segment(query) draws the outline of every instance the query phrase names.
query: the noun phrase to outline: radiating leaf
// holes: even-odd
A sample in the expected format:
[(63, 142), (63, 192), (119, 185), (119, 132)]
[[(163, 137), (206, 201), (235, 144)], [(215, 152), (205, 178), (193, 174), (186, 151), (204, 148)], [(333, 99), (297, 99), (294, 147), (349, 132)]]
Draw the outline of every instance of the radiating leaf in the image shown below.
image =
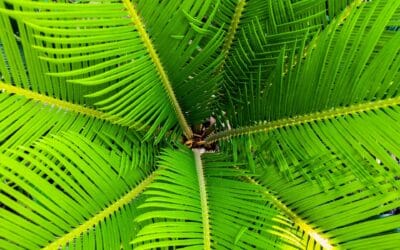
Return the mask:
[(62, 246), (72, 249), (118, 249), (121, 244), (125, 248), (130, 248), (128, 243), (136, 226), (130, 222), (136, 216), (135, 199), (140, 193), (154, 178), (154, 174), (146, 178), (148, 171), (143, 168), (129, 169), (120, 175), (121, 166), (119, 165), (124, 152), (113, 150), (92, 142), (89, 139), (75, 133), (65, 133), (59, 136), (48, 136), (36, 142), (33, 146), (21, 147), (15, 150), (10, 154), (0, 154), (0, 172), (1, 184), (0, 223), (2, 227), (1, 239), (2, 245), (10, 249), (36, 249), (40, 248), (55, 249)]
[(236, 179), (246, 174), (231, 167), (235, 164), (224, 161), (226, 157), (206, 154), (201, 158), (201, 162), (196, 160), (196, 154), (201, 155), (194, 149), (194, 153), (179, 146), (177, 150), (166, 150), (161, 157), (159, 164), (161, 169), (153, 184), (143, 193), (149, 196), (140, 208), (148, 210), (135, 219), (139, 222), (157, 219), (163, 220), (145, 226), (138, 234), (133, 242), (137, 245), (135, 249), (145, 249), (171, 246), (204, 249), (210, 242), (212, 248), (225, 248), (230, 249), (234, 248), (247, 249), (251, 247), (257, 248), (278, 245), (290, 245), (299, 246), (296, 238), (287, 231), (287, 227), (290, 223), (269, 204), (263, 200), (259, 187), (252, 184), (242, 182)]

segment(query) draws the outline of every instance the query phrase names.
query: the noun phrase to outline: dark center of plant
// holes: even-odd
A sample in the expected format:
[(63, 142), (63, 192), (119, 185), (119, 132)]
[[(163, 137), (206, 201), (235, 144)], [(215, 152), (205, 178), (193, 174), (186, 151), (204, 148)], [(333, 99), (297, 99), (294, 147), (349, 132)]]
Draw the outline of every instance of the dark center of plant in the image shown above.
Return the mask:
[(185, 144), (186, 145), (190, 148), (203, 148), (207, 151), (213, 151), (217, 150), (217, 144), (215, 143), (206, 143), (205, 139), (211, 134), (212, 134), (215, 129), (215, 122), (216, 122), (214, 117), (211, 117), (201, 124), (193, 126), (192, 129), (193, 133), (193, 137), (192, 138), (188, 138), (184, 137), (183, 140)]

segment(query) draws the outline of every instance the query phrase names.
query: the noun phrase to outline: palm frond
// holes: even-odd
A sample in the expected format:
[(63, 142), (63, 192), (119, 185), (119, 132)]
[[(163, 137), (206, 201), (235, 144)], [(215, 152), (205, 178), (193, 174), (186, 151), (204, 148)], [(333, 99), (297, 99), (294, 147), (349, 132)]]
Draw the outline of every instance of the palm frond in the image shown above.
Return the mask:
[(0, 152), (6, 153), (7, 150), (14, 149), (20, 146), (30, 146), (33, 142), (42, 137), (48, 135), (55, 135), (61, 132), (74, 132), (82, 135), (92, 141), (102, 145), (115, 145), (127, 143), (131, 146), (118, 146), (116, 152), (121, 151), (123, 147), (125, 152), (137, 161), (133, 166), (141, 165), (144, 161), (153, 166), (154, 161), (154, 157), (157, 153), (158, 147), (148, 143), (141, 143), (143, 136), (142, 134), (121, 126), (109, 123), (107, 120), (102, 119), (102, 114), (94, 110), (91, 110), (80, 106), (39, 95), (33, 92), (28, 95), (9, 94), (7, 90), (0, 94)]
[[(14, 56), (17, 64), (26, 66), (29, 73), (28, 79), (20, 83), (13, 81), (15, 85), (52, 95), (54, 89), (65, 89), (61, 87), (53, 86), (52, 79), (59, 78), (54, 84), (70, 86), (72, 96), (99, 98), (94, 103), (98, 108), (104, 111), (111, 117), (117, 117), (120, 124), (147, 130), (149, 136), (161, 125), (168, 129), (174, 127), (178, 121), (189, 138), (191, 132), (176, 98), (167, 74), (135, 8), (128, 0), (121, 3), (110, 1), (100, 1), (96, 4), (92, 1), (85, 3), (47, 3), (27, 1), (10, 1), (12, 7), (2, 8), (3, 20), (7, 19), (9, 14), (18, 25), (24, 54), (17, 53), (15, 44), (10, 50), (6, 50), (7, 58)], [(11, 40), (14, 31), (9, 21), (3, 25), (2, 29), (7, 30), (2, 41), (6, 39)], [(86, 86), (89, 90), (84, 94), (76, 85)], [(23, 56), (32, 59), (22, 63)], [(63, 97), (57, 93), (56, 98)], [(65, 97), (66, 100), (77, 99)], [(42, 76), (44, 71), (48, 76)], [(175, 112), (177, 116), (170, 115)]]
[(143, 193), (149, 197), (140, 207), (144, 212), (136, 218), (136, 222), (150, 221), (154, 222), (142, 228), (135, 238), (136, 249), (145, 249), (170, 246), (181, 247), (189, 247), (199, 249), (221, 248), (228, 249), (238, 248), (245, 249), (250, 247), (261, 248), (268, 246), (273, 247), (278, 245), (299, 246), (297, 239), (286, 230), (291, 222), (284, 219), (269, 203), (265, 203), (259, 188), (255, 185), (241, 182), (237, 178), (245, 174), (241, 171), (232, 169), (233, 163), (226, 162), (226, 157), (215, 155), (201, 154), (196, 148), (193, 152), (180, 146), (178, 150), (167, 150), (162, 154), (159, 164), (161, 169), (153, 184)]
[(304, 249), (396, 249), (400, 241), (400, 150), (398, 146), (400, 114), (400, 2), (396, 0), (203, 0), (0, 0), (0, 249), (11, 249)]
[[(55, 134), (61, 131), (72, 131), (84, 133), (90, 138), (96, 137), (96, 131), (109, 131), (113, 130), (112, 126), (103, 120), (73, 112), (68, 112), (68, 110), (57, 107), (52, 107), (51, 104), (41, 103), (37, 101), (28, 99), (23, 96), (10, 94), (5, 92), (0, 94), (0, 139), (1, 143), (0, 148), (3, 152), (8, 149), (14, 149), (21, 145), (28, 146), (34, 141), (47, 134)], [(122, 127), (116, 126), (120, 130), (127, 130)]]
[[(376, 158), (383, 159), (394, 173), (399, 172), (390, 158), (390, 153), (398, 155), (393, 139), (400, 136), (395, 130), (389, 129), (394, 134), (388, 134), (376, 123), (383, 118), (391, 129), (399, 119), (396, 114), (399, 103), (397, 95), (399, 71), (400, 66), (399, 61), (395, 56), (399, 53), (400, 34), (386, 29), (388, 22), (394, 18), (395, 13), (400, 11), (398, 3), (387, 4), (383, 1), (376, 1), (372, 3), (365, 3), (362, 8), (355, 10), (349, 17), (349, 23), (345, 23), (338, 33), (335, 29), (327, 30), (319, 39), (319, 46), (296, 68), (283, 74), (284, 61), (282, 57), (273, 85), (268, 91), (264, 99), (256, 97), (255, 101), (261, 100), (267, 112), (257, 114), (254, 110), (255, 105), (249, 105), (253, 113), (236, 111), (241, 121), (250, 121), (256, 117), (266, 116), (273, 121), (222, 132), (209, 138), (210, 141), (220, 138), (228, 138), (233, 135), (248, 134), (265, 131), (272, 138), (277, 138), (276, 149), (277, 155), (272, 155), (281, 170), (285, 169), (289, 162), (304, 162), (306, 158), (311, 159), (329, 155), (344, 162), (344, 168), (350, 168), (360, 178), (365, 181), (376, 174)], [(298, 148), (299, 142), (303, 151), (306, 141), (310, 145), (321, 143), (321, 149), (312, 148), (308, 157)], [(335, 79), (343, 79), (329, 84), (317, 84), (319, 78), (326, 83), (332, 75), (327, 73), (329, 67), (338, 71), (333, 75)], [(348, 53), (347, 46), (355, 46), (355, 40), (359, 52), (354, 51), (349, 59), (334, 56)], [(337, 163), (323, 163), (329, 167), (319, 170), (329, 176), (331, 171), (337, 168)], [(357, 62), (357, 69), (348, 66), (348, 60), (365, 61), (361, 68)], [(348, 44), (331, 41), (338, 37), (347, 37)], [(380, 31), (382, 35), (372, 40), (370, 30)], [(366, 43), (360, 43), (361, 37), (369, 38)], [(247, 148), (249, 143), (243, 142), (241, 148)], [(347, 97), (340, 102), (335, 101), (343, 97)], [(248, 149), (247, 157), (253, 157)], [(355, 127), (364, 132), (353, 131)], [(383, 46), (379, 51), (373, 49)], [(314, 98), (303, 98), (306, 96), (314, 96)], [(288, 138), (296, 138), (296, 142)], [(353, 79), (356, 74), (359, 78)]]
[(262, 88), (261, 78), (254, 75), (254, 87), (250, 86), (241, 93), (246, 106), (232, 102), (235, 107), (229, 117), (231, 123), (239, 128), (224, 131), (210, 137), (209, 141), (231, 138), (229, 142), (221, 144), (221, 150), (232, 150), (234, 160), (238, 162), (248, 161), (247, 167), (261, 175), (256, 179), (283, 204), (296, 213), (285, 213), (294, 221), (304, 221), (313, 229), (309, 232), (301, 227), (301, 223), (295, 223), (294, 229), (309, 249), (327, 248), (362, 249), (368, 248), (387, 249), (395, 248), (399, 241), (399, 217), (395, 211), (399, 208), (399, 178), (400, 174), (398, 142), (400, 138), (398, 130), (399, 115), (399, 68), (400, 37), (398, 31), (389, 27), (398, 26), (399, 2), (383, 1), (363, 2), (358, 8), (350, 9), (312, 41), (307, 50), (302, 46), (307, 55), (298, 63), (294, 52), (287, 56), (286, 48), (282, 49), (275, 72), (271, 75), (269, 88)]
[(292, 2), (288, 0), (278, 1), (240, 0), (242, 1), (225, 1), (221, 14), (217, 16), (220, 23), (227, 22), (232, 19), (225, 42), (223, 49), (226, 60), (224, 69), (227, 92), (232, 95), (237, 94), (242, 87), (241, 85), (249, 85), (254, 74), (259, 71), (264, 81), (271, 74), (281, 50), (285, 46), (289, 47), (288, 54), (292, 50), (296, 53), (300, 52), (300, 42), (306, 34), (308, 40), (319, 30), (327, 25), (330, 19), (332, 19), (353, 1), (327, 1), (313, 0)]
[[(242, 157), (261, 158), (264, 163), (275, 165), (287, 180), (293, 180), (293, 174), (301, 173), (306, 178), (323, 184), (322, 178), (334, 185), (336, 176), (349, 171), (365, 183), (369, 183), (371, 188), (375, 188), (374, 178), (378, 176), (400, 176), (400, 171), (397, 160), (400, 155), (397, 145), (400, 137), (397, 127), (400, 117), (397, 113), (399, 109), (398, 105), (391, 106), (366, 112), (331, 119), (310, 121), (295, 125), (270, 130), (267, 134), (234, 139), (230, 142), (235, 144), (235, 150), (245, 151), (246, 148), (250, 147)], [(393, 185), (398, 186), (398, 182), (391, 177), (386, 180)], [(384, 128), (379, 124), (383, 121), (386, 123)]]
[(147, 0), (145, 1), (135, 0), (132, 2), (137, 3), (137, 7), (146, 23), (150, 27), (149, 32), (160, 55), (161, 60), (170, 78), (178, 99), (190, 123), (197, 124), (201, 122), (206, 118), (211, 115), (211, 106), (215, 101), (215, 95), (220, 85), (220, 78), (215, 71), (223, 56), (218, 52), (223, 43), (224, 33), (222, 29), (214, 25), (216, 17), (224, 1), (219, 0), (217, 1), (210, 0), (202, 1), (188, 0), (174, 1), (167, 1)]
[[(349, 171), (345, 174), (335, 175), (335, 183), (323, 180), (324, 189), (310, 182), (300, 171), (293, 175), (294, 181), (288, 182), (283, 178), (277, 169), (268, 167), (258, 179), (268, 190), (273, 191), (276, 196), (301, 218), (306, 221), (315, 228), (315, 232), (328, 236), (326, 240), (318, 236), (319, 244), (307, 234), (303, 236), (308, 245), (307, 249), (320, 249), (320, 246), (331, 248), (335, 247), (347, 249), (364, 249), (368, 248), (379, 249), (392, 249), (397, 247), (400, 239), (399, 227), (400, 217), (395, 211), (400, 205), (400, 195), (398, 187), (393, 186), (390, 180), (398, 180), (398, 175), (388, 172), (383, 175), (376, 175), (372, 180), (374, 184), (379, 185), (379, 189), (371, 190), (367, 184), (363, 183)], [(293, 228), (299, 235), (303, 235), (304, 231)]]
[(276, 69), (267, 82), (263, 79), (261, 67), (256, 70), (246, 85), (239, 92), (241, 97), (238, 101), (234, 95), (230, 97), (231, 107), (228, 111), (227, 116), (232, 126), (253, 125), (261, 121), (273, 121), (284, 118), (293, 118), (297, 116), (334, 109), (355, 104), (367, 103), (397, 97), (399, 62), (398, 58), (400, 38), (399, 33), (388, 29), (388, 25), (394, 25), (399, 11), (399, 3), (383, 1), (361, 2), (358, 8), (350, 8), (319, 35), (306, 47), (307, 35), (301, 40), (296, 41), (300, 46), (303, 55), (297, 55), (288, 43), (281, 50)]
[(1, 197), (0, 213), (1, 235), (1, 245), (9, 249), (57, 249), (61, 247), (71, 249), (90, 249), (94, 248), (109, 249), (130, 248), (129, 242), (136, 226), (126, 221), (131, 221), (136, 215), (135, 208), (136, 198), (153, 180), (154, 174), (148, 176), (148, 171), (152, 166), (133, 169), (129, 167), (132, 161), (131, 157), (123, 151), (113, 150), (99, 144), (91, 142), (88, 138), (78, 134), (69, 132), (56, 136), (48, 136), (36, 142), (31, 146), (22, 147), (0, 155)]

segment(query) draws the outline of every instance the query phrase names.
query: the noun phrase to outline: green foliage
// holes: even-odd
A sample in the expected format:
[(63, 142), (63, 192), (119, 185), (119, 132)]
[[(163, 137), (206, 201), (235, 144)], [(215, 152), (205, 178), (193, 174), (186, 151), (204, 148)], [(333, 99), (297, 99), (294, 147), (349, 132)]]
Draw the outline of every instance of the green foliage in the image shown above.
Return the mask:
[[(229, 249), (254, 247), (259, 248), (290, 245), (291, 244), (300, 246), (295, 236), (290, 231), (289, 221), (264, 199), (260, 187), (249, 183), (243, 182), (237, 179), (247, 175), (243, 171), (235, 169), (235, 164), (228, 161), (226, 157), (207, 153), (203, 156), (202, 165), (197, 165), (190, 150), (181, 147), (181, 151), (167, 150), (161, 155), (159, 164), (161, 168), (155, 181), (144, 193), (148, 197), (139, 208), (149, 210), (137, 217), (134, 221), (154, 220), (154, 222), (145, 226), (133, 243), (145, 243), (135, 249), (146, 249), (150, 247), (187, 246), (199, 249), (203, 248), (203, 226), (202, 214), (206, 212), (210, 218), (211, 236), (214, 248), (225, 248)], [(204, 178), (207, 194), (207, 204), (203, 206), (199, 194), (203, 191), (199, 187), (199, 180), (192, 177), (198, 174), (197, 168), (204, 168), (204, 175), (197, 178)], [(281, 239), (277, 236), (285, 235)], [(175, 238), (172, 242), (169, 238)]]
[(322, 249), (396, 249), (400, 244), (400, 126), (400, 1), (394, 0), (216, 0), (58, 0), (0, 0), (0, 249)]
[[(126, 152), (108, 148), (100, 145), (79, 134), (68, 132), (53, 136), (48, 136), (34, 143), (29, 147), (20, 146), (17, 150), (13, 150), (1, 155), (2, 214), (1, 218), (2, 232), (1, 246), (5, 249), (39, 249), (58, 237), (66, 235), (76, 227), (92, 220), (95, 224), (87, 226), (81, 233), (85, 233), (83, 238), (69, 236), (70, 244), (87, 249), (98, 247), (106, 249), (117, 249), (121, 243), (127, 248), (135, 224), (126, 222), (134, 218), (136, 201), (123, 204), (103, 218), (95, 218), (97, 214), (136, 186), (148, 173), (148, 169), (143, 168), (132, 168)], [(132, 147), (133, 142), (126, 142), (127, 146)]]

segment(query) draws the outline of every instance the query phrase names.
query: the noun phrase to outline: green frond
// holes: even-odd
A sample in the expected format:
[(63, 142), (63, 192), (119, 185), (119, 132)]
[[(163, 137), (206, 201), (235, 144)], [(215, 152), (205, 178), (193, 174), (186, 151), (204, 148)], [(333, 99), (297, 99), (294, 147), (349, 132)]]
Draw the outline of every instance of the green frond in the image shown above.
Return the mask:
[(330, 120), (341, 117), (358, 115), (361, 113), (372, 111), (379, 111), (380, 109), (393, 108), (400, 105), (400, 97), (395, 97), (382, 100), (351, 105), (346, 107), (341, 107), (334, 109), (326, 110), (319, 112), (287, 118), (280, 119), (269, 122), (264, 122), (251, 126), (245, 126), (237, 128), (218, 132), (209, 136), (205, 140), (206, 144), (210, 144), (222, 140), (227, 140), (233, 137), (244, 135), (250, 135), (262, 132), (269, 132), (281, 128), (289, 128), (293, 126), (316, 122), (323, 120)]
[[(372, 189), (380, 186), (372, 181), (376, 176), (400, 175), (400, 170), (396, 159), (400, 154), (397, 145), (400, 135), (397, 125), (400, 120), (398, 105), (360, 113), (324, 120), (315, 120), (291, 126), (272, 129), (263, 135), (259, 134), (233, 139), (223, 147), (236, 151), (235, 155), (242, 151), (242, 160), (249, 158), (255, 158), (267, 165), (274, 165), (287, 180), (293, 180), (295, 174), (300, 174), (311, 181), (315, 181), (322, 185), (326, 180), (333, 184), (336, 177), (349, 171), (359, 178), (363, 183), (369, 183)], [(387, 178), (387, 182), (398, 187), (399, 185), (395, 179)], [(385, 127), (382, 127), (381, 122), (385, 122)], [(249, 166), (254, 170), (254, 164)], [(231, 147), (232, 142), (235, 146)]]
[[(276, 194), (272, 192), (266, 188), (263, 189), (262, 192), (267, 200), (271, 202), (274, 206), (293, 222), (293, 226), (294, 230), (302, 240), (302, 245), (307, 249), (321, 248), (326, 249), (334, 249), (330, 242), (328, 237), (327, 237), (321, 232), (316, 232), (315, 229), (306, 222), (299, 216), (293, 211), (284, 204), (282, 202), (276, 195)], [(261, 185), (251, 177), (245, 177), (244, 180), (250, 183), (253, 183), (257, 185)]]
[(204, 173), (204, 168), (203, 163), (201, 159), (202, 149), (193, 149), (195, 164), (198, 181), (199, 187), (200, 202), (201, 204), (203, 232), (204, 248), (207, 249), (211, 249), (211, 239), (210, 226), (208, 198), (207, 190), (206, 185), (207, 185)]
[[(3, 153), (6, 149), (13, 149), (21, 145), (29, 146), (35, 140), (47, 134), (55, 134), (61, 131), (70, 131), (81, 132), (91, 138), (96, 138), (96, 132), (101, 130), (106, 131), (112, 131), (114, 128), (104, 121), (68, 111), (60, 108), (56, 108), (36, 101), (27, 99), (22, 96), (5, 93), (0, 93), (0, 138), (1, 143), (0, 147)], [(117, 130), (123, 130), (121, 127)]]
[[(30, 89), (70, 101), (77, 99), (69, 95), (91, 98), (90, 102), (83, 101), (88, 105), (93, 104), (101, 110), (113, 117), (119, 117), (118, 123), (139, 129), (147, 129), (149, 137), (161, 125), (169, 129), (175, 126), (178, 120), (187, 136), (191, 138), (191, 132), (176, 98), (167, 74), (162, 65), (147, 33), (133, 5), (128, 1), (121, 3), (109, 1), (70, 4), (23, 1), (6, 1), (8, 5), (1, 9), (3, 20), (11, 19), (1, 25), (2, 30), (6, 30), (1, 38), (2, 41), (15, 39), (10, 20), (14, 20), (18, 25), (21, 40), (21, 44), (1, 42), (11, 47), (5, 54), (8, 59), (13, 57), (14, 61), (21, 67), (26, 66), (26, 70), (19, 70), (15, 73), (25, 74), (29, 72), (26, 80), (17, 81), (18, 76), (13, 77), (11, 82), (17, 86)], [(65, 85), (70, 87), (72, 94), (52, 93), (57, 89), (62, 90)], [(82, 92), (78, 86), (85, 86), (86, 90)], [(22, 48), (22, 53), (16, 50)], [(176, 117), (170, 113), (177, 113)], [(60, 16), (64, 18), (53, 19)]]
[(328, 244), (333, 247), (348, 249), (364, 249), (370, 247), (377, 249), (392, 249), (399, 241), (398, 227), (400, 216), (390, 214), (399, 207), (399, 178), (400, 174), (398, 142), (400, 138), (398, 127), (400, 119), (398, 105), (331, 119), (309, 122), (292, 126), (274, 129), (265, 134), (256, 134), (235, 138), (221, 147), (223, 151), (232, 150), (238, 162), (248, 161), (247, 168), (254, 169), (258, 180), (291, 211), (295, 211), (298, 216), (294, 218), (290, 212), (285, 214), (294, 221), (305, 221), (319, 237), (309, 233), (301, 227), (302, 223), (295, 223), (295, 231), (300, 235), (305, 235), (304, 241), (308, 244), (307, 250)]
[[(301, 40), (307, 33), (309, 37), (323, 27), (352, 1), (323, 1), (317, 0), (293, 2), (288, 0), (280, 1), (243, 0), (245, 1), (224, 1), (223, 11), (218, 17), (220, 22), (226, 22), (231, 23), (223, 50), (227, 50), (226, 63), (225, 79), (228, 88), (236, 94), (239, 84), (248, 84), (249, 79), (253, 73), (258, 71), (259, 67), (262, 66), (262, 74), (264, 80), (271, 72), (282, 47), (295, 45), (297, 40)], [(292, 49), (298, 52), (299, 44)], [(233, 10), (240, 11), (240, 15)]]
[(400, 107), (400, 0), (56, 0), (0, 0), (0, 249), (20, 250), (43, 249), (61, 250), (84, 249), (326, 249), (397, 249), (400, 244)]
[(69, 132), (56, 136), (48, 136), (36, 142), (31, 146), (21, 147), (6, 154), (0, 154), (1, 198), (0, 208), (1, 240), (1, 246), (7, 249), (60, 249), (92, 249), (96, 248), (107, 249), (131, 248), (129, 242), (136, 226), (131, 222), (136, 215), (135, 205), (137, 196), (154, 180), (155, 173), (148, 175), (146, 168), (129, 168), (131, 157), (124, 152), (108, 148), (92, 142), (87, 138), (78, 134)]
[[(349, 20), (343, 24), (340, 18), (321, 34), (310, 46), (315, 48), (311, 50), (304, 61), (291, 69), (285, 70), (286, 62), (292, 63), (295, 55), (285, 61), (283, 50), (275, 74), (271, 79), (271, 86), (265, 90), (260, 87), (260, 83), (241, 96), (253, 103), (243, 106), (238, 105), (242, 110), (233, 110), (235, 114), (230, 121), (235, 125), (246, 123), (251, 125), (221, 132), (207, 138), (208, 142), (236, 136), (265, 132), (270, 141), (262, 139), (264, 135), (259, 135), (245, 139), (239, 139), (240, 143), (234, 150), (246, 150), (243, 159), (248, 158), (250, 168), (255, 169), (248, 140), (256, 140), (252, 145), (268, 144), (268, 150), (259, 149), (269, 154), (260, 157), (271, 159), (284, 175), (289, 179), (293, 179), (292, 175), (300, 171), (309, 179), (316, 178), (320, 183), (320, 178), (325, 178), (334, 183), (334, 176), (344, 171), (351, 171), (363, 182), (369, 182), (377, 175), (385, 173), (378, 169), (377, 158), (395, 174), (399, 172), (396, 161), (391, 158), (389, 154), (400, 155), (396, 147), (396, 141), (400, 136), (395, 128), (398, 121), (398, 83), (400, 64), (397, 56), (400, 51), (400, 33), (386, 29), (389, 22), (393, 23), (400, 10), (400, 3), (381, 1), (362, 3), (361, 8), (356, 8), (344, 14)], [(384, 121), (387, 129), (382, 130), (379, 121)], [(288, 166), (299, 166), (292, 169)], [(392, 185), (394, 180), (388, 180)], [(264, 123), (256, 121), (270, 121)], [(321, 167), (315, 168), (315, 164)]]
[[(1, 91), (10, 94), (15, 94), (26, 98), (27, 99), (36, 101), (40, 102), (44, 105), (47, 105), (58, 108), (81, 114), (92, 117), (102, 120), (106, 119), (106, 115), (100, 111), (96, 110), (80, 105), (61, 100), (57, 99), (28, 90), (14, 86), (11, 84), (7, 84), (0, 81), (0, 87)], [(111, 121), (113, 120), (108, 120)]]
[[(399, 230), (400, 216), (393, 213), (400, 205), (398, 188), (393, 186), (388, 180), (397, 179), (396, 175), (390, 173), (375, 176), (372, 180), (372, 184), (379, 185), (379, 189), (371, 190), (367, 184), (363, 183), (349, 171), (345, 174), (335, 176), (335, 183), (323, 180), (325, 190), (310, 182), (299, 172), (293, 176), (295, 181), (289, 182), (282, 178), (278, 170), (273, 168), (262, 170), (262, 176), (258, 178), (268, 190), (273, 191), (276, 196), (302, 219), (314, 227), (317, 233), (322, 233), (328, 237), (322, 244), (329, 242), (334, 248), (345, 249), (395, 249), (398, 245), (400, 238)], [(306, 249), (320, 249), (321, 245), (308, 235), (304, 235), (304, 241), (308, 244)], [(305, 233), (295, 225), (294, 229), (300, 237)]]
[(300, 45), (301, 56), (294, 52), (295, 48), (287, 43), (281, 51), (277, 61), (277, 65), (274, 72), (266, 82), (262, 75), (262, 66), (252, 74), (249, 81), (238, 93), (240, 97), (230, 96), (230, 108), (226, 109), (230, 124), (236, 127), (246, 125), (253, 125), (262, 121), (274, 121), (284, 118), (290, 119), (298, 116), (318, 112), (323, 112), (356, 104), (375, 102), (384, 99), (394, 98), (397, 96), (399, 68), (400, 67), (398, 58), (400, 38), (399, 33), (388, 29), (388, 25), (398, 23), (397, 16), (400, 10), (398, 2), (375, 1), (355, 4), (358, 8), (353, 7), (348, 9), (337, 20), (333, 22), (306, 47), (307, 35), (295, 42)]
[(260, 188), (256, 185), (239, 181), (238, 178), (245, 175), (243, 171), (233, 169), (233, 163), (226, 162), (226, 157), (204, 153), (201, 157), (198, 150), (191, 151), (178, 146), (178, 150), (166, 150), (162, 155), (159, 162), (160, 170), (153, 183), (143, 194), (149, 196), (140, 207), (144, 212), (136, 218), (137, 222), (154, 221), (141, 229), (134, 240), (135, 249), (147, 249), (159, 247), (189, 247), (195, 249), (213, 249), (217, 248), (231, 249), (236, 248), (240, 249), (273, 247), (277, 245), (299, 247), (299, 241), (287, 229), (291, 222), (282, 217), (271, 204), (265, 202)]
[[(276, 69), (267, 83), (263, 87), (262, 70), (257, 71), (246, 86), (239, 93), (239, 101), (235, 96), (229, 97), (232, 104), (227, 125), (233, 125), (239, 127), (218, 133), (207, 138), (208, 142), (231, 138), (220, 146), (222, 151), (231, 151), (235, 162), (248, 162), (247, 167), (257, 173), (257, 180), (285, 207), (281, 208), (294, 223), (293, 232), (303, 239), (306, 249), (334, 248), (347, 249), (395, 249), (399, 242), (398, 228), (400, 217), (394, 212), (399, 206), (399, 182), (400, 170), (398, 161), (400, 152), (397, 145), (400, 137), (397, 127), (400, 120), (398, 98), (400, 37), (396, 30), (388, 27), (399, 26), (400, 3), (390, 1), (363, 2), (358, 8), (350, 8), (320, 34), (306, 47), (307, 36), (300, 42), (303, 53), (301, 63), (297, 54), (285, 47), (281, 50)], [(309, 233), (302, 225), (302, 221), (312, 229)]]
[(146, 0), (132, 0), (137, 4), (137, 8), (146, 24), (151, 28), (148, 29), (161, 60), (170, 78), (178, 100), (191, 124), (198, 124), (211, 115), (212, 112), (211, 107), (216, 100), (215, 96), (220, 84), (220, 76), (216, 75), (216, 69), (223, 57), (218, 52), (223, 43), (225, 34), (222, 29), (214, 25), (216, 16), (225, 0), (210, 0), (200, 1), (192, 0), (170, 1)]
[[(92, 141), (103, 145), (108, 144), (115, 145), (127, 143), (131, 146), (124, 146), (127, 154), (137, 159), (137, 166), (144, 162), (154, 164), (154, 156), (157, 152), (157, 147), (149, 143), (141, 143), (144, 136), (127, 128), (112, 124), (105, 120), (99, 119), (96, 115), (97, 113), (92, 110), (87, 111), (83, 107), (76, 105), (78, 110), (74, 110), (76, 107), (69, 103), (61, 103), (56, 98), (55, 101), (48, 97), (44, 97), (32, 92), (35, 96), (28, 100), (26, 96), (11, 94), (7, 91), (0, 94), (0, 152), (4, 153), (8, 150), (17, 148), (19, 146), (28, 146), (38, 139), (46, 135), (55, 135), (61, 132), (75, 132), (85, 136)], [(107, 143), (110, 139), (113, 142)]]
[[(227, 34), (225, 38), (224, 44), (222, 48), (222, 53), (223, 53), (225, 57), (227, 57), (229, 53), (237, 31), (242, 17), (243, 11), (247, 2), (244, 0), (239, 0), (236, 4), (230, 25), (228, 31), (227, 29)], [(221, 68), (225, 65), (221, 64)]]

